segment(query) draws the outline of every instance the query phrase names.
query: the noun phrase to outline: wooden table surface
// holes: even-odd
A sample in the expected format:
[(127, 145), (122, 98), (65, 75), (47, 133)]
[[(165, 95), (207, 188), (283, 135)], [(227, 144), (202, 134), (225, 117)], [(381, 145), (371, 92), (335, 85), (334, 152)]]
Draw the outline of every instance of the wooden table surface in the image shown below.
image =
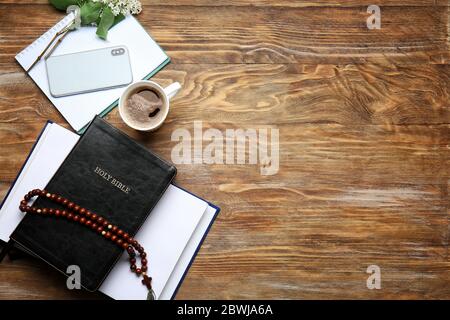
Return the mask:
[[(169, 160), (176, 142), (170, 140), (173, 130), (185, 128), (192, 133), (194, 121), (202, 121), (204, 129), (252, 129), (270, 128), (279, 130), (279, 171), (273, 175), (261, 175), (259, 164), (179, 164), (176, 183), (219, 205), (222, 210), (178, 294), (178, 299), (243, 299), (258, 298), (305, 299), (356, 298), (369, 299), (450, 298), (449, 223), (450, 58), (449, 43), (449, 0), (334, 1), (204, 0), (147, 0), (138, 19), (173, 60), (153, 78), (162, 85), (178, 80), (184, 87), (175, 99), (166, 124), (154, 134), (138, 134), (126, 128), (115, 109), (106, 119)], [(14, 55), (63, 17), (44, 0), (0, 1), (0, 198), (5, 195), (43, 125), (49, 119), (68, 127), (65, 121), (14, 59)], [(62, 277), (42, 263), (30, 258), (24, 257), (0, 264), (0, 299), (46, 299), (99, 298), (96, 294), (68, 291)], [(381, 30), (369, 30), (366, 25), (368, 4), (381, 5)], [(366, 285), (368, 266), (375, 264), (381, 268), (381, 290), (369, 290)]]

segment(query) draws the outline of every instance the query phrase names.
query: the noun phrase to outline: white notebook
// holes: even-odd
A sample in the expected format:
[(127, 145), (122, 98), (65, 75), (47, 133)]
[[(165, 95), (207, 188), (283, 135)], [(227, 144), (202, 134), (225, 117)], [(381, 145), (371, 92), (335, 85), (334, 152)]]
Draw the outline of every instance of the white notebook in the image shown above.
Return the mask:
[[(147, 250), (149, 258), (149, 274), (153, 279), (152, 284), (157, 299), (164, 300), (173, 298), (203, 241), (219, 210), (217, 207), (174, 185), (170, 185), (138, 232), (135, 237)], [(54, 123), (48, 123), (40, 135), (23, 167), (5, 198), (0, 208), (0, 239), (6, 241), (24, 216), (18, 209), (19, 202), (30, 189), (41, 188), (45, 187), (78, 140), (78, 135)], [(115, 299), (128, 300), (145, 300), (147, 296), (147, 289), (129, 269), (128, 256), (126, 252), (114, 267), (98, 290)]]
[[(107, 41), (97, 38), (95, 27), (83, 26), (79, 30), (70, 31), (57, 48), (53, 51), (52, 56), (120, 45), (125, 45), (128, 49), (133, 77), (133, 81), (150, 78), (171, 60), (133, 16), (129, 15), (125, 19), (109, 30)], [(50, 95), (44, 58), (42, 59), (30, 70), (29, 75), (74, 129), (80, 133), (96, 114), (103, 116), (117, 105), (117, 101), (125, 87), (56, 98)], [(16, 55), (16, 59), (25, 70), (31, 65), (57, 32), (64, 28), (72, 19), (73, 12), (59, 22), (21, 52)]]

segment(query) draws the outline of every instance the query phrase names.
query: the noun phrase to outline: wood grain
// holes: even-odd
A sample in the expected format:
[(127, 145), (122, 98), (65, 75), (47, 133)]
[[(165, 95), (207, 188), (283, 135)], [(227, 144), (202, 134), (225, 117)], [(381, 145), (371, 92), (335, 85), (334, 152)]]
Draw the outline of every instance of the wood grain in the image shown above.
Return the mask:
[[(180, 290), (178, 299), (313, 299), (450, 299), (449, 216), (450, 113), (449, 1), (372, 1), (382, 6), (382, 30), (369, 31), (365, 25), (366, 5), (354, 0), (342, 1), (203, 1), (180, 0), (168, 2), (148, 1), (139, 19), (174, 60), (153, 78), (164, 86), (178, 80), (184, 87), (173, 101), (167, 123), (153, 135), (140, 134), (125, 127), (115, 109), (106, 119), (167, 159), (177, 142), (170, 139), (174, 130), (184, 128), (192, 133), (194, 121), (202, 121), (203, 129), (279, 129), (279, 170), (275, 175), (261, 176), (259, 164), (179, 164), (176, 183), (216, 203), (222, 210)], [(0, 0), (0, 195), (5, 195), (44, 123), (49, 119), (68, 127), (64, 120), (14, 60), (14, 55), (62, 17), (43, 0), (21, 1)], [(103, 298), (99, 295), (66, 290), (63, 278), (39, 261), (24, 256), (0, 264), (0, 299), (52, 299)], [(382, 290), (368, 290), (366, 267), (379, 264), (382, 274)]]
[[(391, 61), (407, 63), (427, 62), (444, 63), (448, 61), (448, 8), (439, 6), (419, 7), (383, 7), (381, 30), (369, 30), (366, 25), (367, 13), (367, 6), (353, 7), (302, 7), (298, 8), (282, 7), (223, 6), (219, 7), (187, 6), (156, 6), (142, 12), (138, 18), (154, 37), (167, 51), (175, 63), (346, 63), (364, 63), (368, 61)], [(4, 54), (0, 55), (0, 66), (10, 67), (11, 61), (5, 59), (17, 53), (61, 18), (62, 14), (47, 5), (0, 5), (0, 12), (4, 12), (0, 31)], [(10, 28), (23, 22), (28, 22), (20, 28)]]
[[(216, 1), (200, 0), (176, 0), (168, 2), (164, 0), (139, 0), (145, 7), (162, 6), (200, 6), (204, 7), (219, 6), (240, 6), (263, 7), (311, 7), (315, 6), (320, 7), (349, 7), (362, 6), (361, 1), (355, 0), (340, 0), (336, 1), (320, 0), (311, 1), (297, 0), (279, 0), (275, 1), (267, 0), (255, 0), (251, 1), (245, 0), (220, 0)], [(448, 0), (392, 0), (388, 1), (378, 0), (373, 0), (371, 4), (387, 7), (392, 6), (401, 6), (405, 7), (416, 6), (438, 6), (449, 7)], [(47, 4), (49, 0), (21, 0), (19, 4)], [(19, 1), (13, 0), (0, 0), (0, 4), (15, 4)]]
[[(423, 64), (410, 66), (406, 65), (380, 64), (350, 65), (254, 64), (247, 65), (238, 64), (171, 64), (153, 79), (165, 85), (178, 80), (184, 87), (176, 98), (168, 121), (176, 123), (180, 121), (186, 122), (203, 119), (214, 122), (237, 124), (309, 124), (332, 123), (346, 125), (385, 124), (448, 124), (449, 114), (449, 96), (450, 66), (446, 65)], [(48, 119), (62, 119), (57, 111), (37, 88), (31, 79), (20, 70), (0, 76), (0, 94), (5, 103), (0, 105), (1, 118), (0, 122), (13, 122), (18, 119), (22, 122), (34, 122), (38, 120), (43, 123)], [(115, 123), (121, 122), (118, 116), (115, 112), (109, 119)], [(18, 87), (22, 95), (17, 96)]]

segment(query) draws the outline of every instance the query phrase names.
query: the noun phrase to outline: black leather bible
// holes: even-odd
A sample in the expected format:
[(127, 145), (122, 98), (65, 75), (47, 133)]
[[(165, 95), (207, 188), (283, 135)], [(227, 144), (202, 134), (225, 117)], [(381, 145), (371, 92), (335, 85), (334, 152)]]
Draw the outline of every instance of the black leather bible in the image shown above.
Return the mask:
[[(56, 193), (104, 217), (110, 222), (134, 236), (173, 179), (176, 174), (176, 168), (107, 123), (101, 117), (96, 117), (59, 168), (46, 187), (49, 192)], [(89, 291), (96, 291), (124, 251), (119, 247), (90, 229), (64, 219), (34, 215), (26, 215), (11, 236), (12, 240), (65, 274), (69, 265), (79, 265), (81, 272), (81, 285)], [(32, 206), (41, 207), (60, 208), (60, 206), (40, 196)]]

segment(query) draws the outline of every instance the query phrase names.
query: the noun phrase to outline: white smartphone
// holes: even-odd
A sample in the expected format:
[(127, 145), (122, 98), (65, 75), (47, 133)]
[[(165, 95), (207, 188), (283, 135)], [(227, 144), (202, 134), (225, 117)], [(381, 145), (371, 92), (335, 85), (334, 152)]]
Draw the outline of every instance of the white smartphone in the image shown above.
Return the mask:
[(55, 97), (59, 97), (89, 92), (114, 88), (127, 85), (131, 83), (133, 79), (128, 49), (124, 46), (117, 46), (113, 47), (99, 49), (55, 56), (50, 56), (46, 61), (46, 66), (50, 94)]

